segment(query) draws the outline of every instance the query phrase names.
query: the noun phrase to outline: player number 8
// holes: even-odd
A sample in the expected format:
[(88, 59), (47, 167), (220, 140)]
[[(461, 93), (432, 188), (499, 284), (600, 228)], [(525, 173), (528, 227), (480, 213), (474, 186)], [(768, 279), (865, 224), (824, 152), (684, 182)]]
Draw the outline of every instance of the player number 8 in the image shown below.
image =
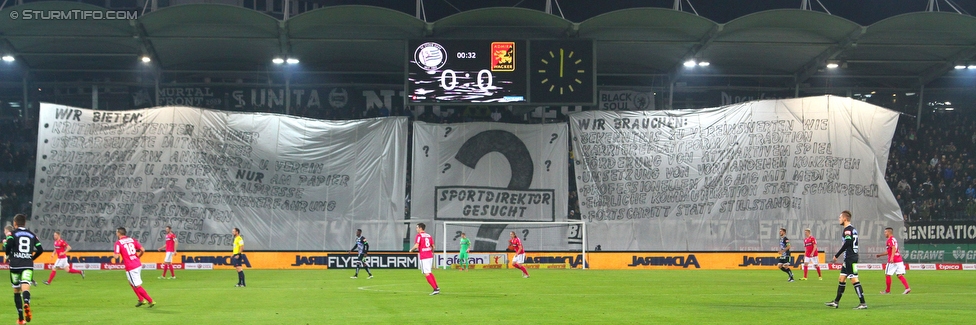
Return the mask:
[(26, 237), (21, 237), (19, 240), (19, 251), (23, 253), (29, 253), (30, 251), (30, 239)]

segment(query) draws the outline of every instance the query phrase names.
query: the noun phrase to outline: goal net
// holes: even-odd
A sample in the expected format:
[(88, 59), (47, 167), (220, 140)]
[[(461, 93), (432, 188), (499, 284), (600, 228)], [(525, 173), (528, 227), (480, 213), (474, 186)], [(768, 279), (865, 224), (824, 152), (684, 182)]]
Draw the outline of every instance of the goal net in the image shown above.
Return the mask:
[[(527, 254), (526, 265), (539, 264), (563, 264), (570, 268), (586, 268), (586, 243), (586, 224), (580, 221), (542, 222), (488, 222), (466, 221), (444, 221), (441, 242), (442, 256), (438, 259), (438, 267), (445, 268), (451, 267), (457, 262), (462, 232), (470, 242), (469, 262), (476, 265), (481, 263), (499, 265), (507, 264), (513, 252), (509, 250), (510, 233), (514, 232), (520, 239)], [(537, 262), (532, 255), (536, 252), (565, 253), (555, 258), (544, 258)], [(504, 257), (503, 261), (498, 257)]]

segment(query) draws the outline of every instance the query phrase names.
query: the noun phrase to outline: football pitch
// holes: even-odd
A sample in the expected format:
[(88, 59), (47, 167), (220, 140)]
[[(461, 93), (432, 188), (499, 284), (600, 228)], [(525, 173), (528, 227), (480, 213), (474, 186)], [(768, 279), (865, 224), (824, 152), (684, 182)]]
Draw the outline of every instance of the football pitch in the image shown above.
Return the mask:
[[(893, 278), (892, 295), (879, 295), (884, 286), (884, 275), (879, 270), (860, 273), (869, 310), (851, 310), (859, 302), (852, 286), (848, 285), (839, 309), (826, 308), (823, 303), (833, 299), (837, 286), (838, 271), (824, 271), (824, 279), (787, 283), (785, 274), (776, 270), (715, 271), (697, 270), (531, 270), (531, 278), (522, 278), (517, 270), (510, 270), (434, 271), (442, 292), (439, 296), (429, 296), (431, 289), (418, 270), (374, 270), (375, 279), (367, 279), (364, 271), (358, 279), (350, 279), (353, 270), (246, 270), (247, 288), (235, 288), (237, 277), (233, 270), (182, 271), (175, 280), (157, 280), (160, 271), (143, 271), (144, 287), (157, 303), (154, 308), (134, 307), (136, 299), (121, 271), (88, 271), (86, 279), (60, 271), (51, 286), (41, 284), (49, 274), (46, 270), (35, 273), (39, 286), (32, 288), (33, 324), (452, 324), (457, 323), (484, 324), (514, 323), (533, 324), (760, 324), (764, 323), (933, 324), (971, 324), (976, 318), (976, 278), (970, 271), (910, 271), (907, 276), (913, 292), (903, 296), (901, 283)], [(0, 323), (17, 321), (10, 293), (0, 309)]]

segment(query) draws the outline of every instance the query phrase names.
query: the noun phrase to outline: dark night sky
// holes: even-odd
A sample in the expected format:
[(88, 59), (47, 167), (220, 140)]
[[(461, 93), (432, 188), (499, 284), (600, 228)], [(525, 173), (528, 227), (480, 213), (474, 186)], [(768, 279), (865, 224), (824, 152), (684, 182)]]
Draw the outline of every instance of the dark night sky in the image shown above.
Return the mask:
[[(819, 0), (833, 14), (866, 26), (884, 19), (906, 13), (924, 11), (929, 0)], [(736, 18), (757, 12), (775, 9), (799, 9), (801, 0), (689, 0), (699, 14), (718, 23), (725, 23)], [(639, 7), (673, 8), (673, 0), (557, 0), (567, 20), (580, 22), (597, 15), (617, 10)], [(423, 0), (426, 11), (427, 21), (433, 21), (463, 11), (488, 7), (508, 7), (515, 6), (543, 11), (547, 0)], [(356, 4), (380, 6), (404, 12), (413, 15), (415, 11), (415, 0), (320, 0), (319, 3), (326, 5)], [(951, 0), (970, 15), (976, 13), (976, 0)], [(945, 0), (937, 0), (943, 11), (952, 11)], [(816, 0), (811, 0), (815, 10), (824, 12)], [(682, 0), (685, 12), (692, 12), (686, 0)], [(559, 14), (554, 3), (553, 12)]]

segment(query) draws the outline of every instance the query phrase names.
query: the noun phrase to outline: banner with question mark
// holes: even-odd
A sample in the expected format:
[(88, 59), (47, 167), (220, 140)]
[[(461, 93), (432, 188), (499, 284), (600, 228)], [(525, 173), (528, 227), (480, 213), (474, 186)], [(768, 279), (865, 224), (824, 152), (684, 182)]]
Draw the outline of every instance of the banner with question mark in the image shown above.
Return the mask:
[[(433, 216), (436, 227), (428, 227), (428, 232), (436, 233), (444, 230), (440, 225), (442, 221), (565, 221), (567, 214), (568, 186), (568, 126), (564, 124), (529, 125), (486, 122), (449, 124), (437, 124), (414, 122), (412, 176), (413, 181), (411, 216)], [(505, 250), (511, 230), (520, 235), (526, 229), (494, 225), (489, 227), (476, 227), (466, 230), (475, 245), (474, 250)], [(565, 228), (552, 228), (553, 234), (544, 234), (545, 230), (532, 229), (533, 239), (525, 242), (526, 249), (564, 249), (568, 247), (566, 234), (558, 233)], [(448, 248), (456, 248), (457, 242), (450, 240), (456, 235), (452, 232), (448, 238)]]

